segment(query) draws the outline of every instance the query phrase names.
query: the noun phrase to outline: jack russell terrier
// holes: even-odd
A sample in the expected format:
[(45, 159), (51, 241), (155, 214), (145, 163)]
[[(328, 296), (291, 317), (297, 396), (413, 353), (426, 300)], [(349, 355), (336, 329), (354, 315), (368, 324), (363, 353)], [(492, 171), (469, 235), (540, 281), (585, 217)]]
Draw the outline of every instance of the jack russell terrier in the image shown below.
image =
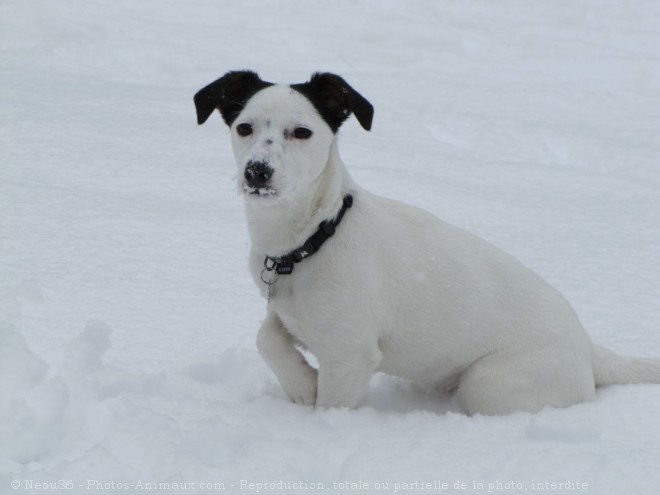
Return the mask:
[[(257, 336), (258, 350), (294, 403), (324, 407), (357, 407), (365, 395), (372, 373), (379, 371), (456, 393), (459, 405), (469, 414), (506, 414), (516, 411), (535, 412), (547, 406), (560, 407), (594, 399), (598, 385), (644, 382), (660, 383), (660, 359), (627, 358), (592, 343), (568, 301), (541, 277), (504, 252), (472, 234), (445, 223), (426, 211), (372, 194), (354, 182), (339, 155), (337, 131), (352, 113), (365, 130), (372, 128), (373, 106), (341, 77), (328, 73), (315, 73), (308, 82), (293, 85), (267, 83), (252, 71), (232, 71), (200, 90), (194, 97), (199, 125), (204, 123), (217, 108), (231, 131), (231, 139), (238, 170), (238, 187), (244, 197), (251, 245), (249, 264), (254, 281), (268, 301), (266, 318)], [(318, 358), (318, 370), (311, 366), (298, 350), (299, 345)]]

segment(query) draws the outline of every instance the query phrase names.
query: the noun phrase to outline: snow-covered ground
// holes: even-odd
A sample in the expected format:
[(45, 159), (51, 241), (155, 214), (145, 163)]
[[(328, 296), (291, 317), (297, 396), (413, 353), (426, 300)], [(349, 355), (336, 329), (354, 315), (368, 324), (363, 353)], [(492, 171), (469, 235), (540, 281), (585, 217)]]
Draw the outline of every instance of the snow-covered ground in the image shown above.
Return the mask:
[(266, 309), (246, 271), (247, 236), (240, 199), (233, 190), (234, 167), (226, 128), (218, 116), (198, 129), (191, 96), (229, 69), (252, 68), (269, 81), (302, 82), (315, 70), (337, 71), (376, 107), (373, 132), (365, 134), (353, 120), (342, 129), (342, 155), (357, 181), (373, 191), (421, 206), (511, 252), (561, 290), (573, 304), (593, 339), (625, 354), (660, 355), (660, 9), (657, 0), (449, 1), (192, 1), (69, 0), (63, 2), (0, 0), (0, 493), (115, 493), (194, 493), (207, 491), (309, 493), (320, 487), (332, 492), (395, 493), (570, 493), (651, 495), (660, 491), (660, 385), (619, 386), (600, 390), (594, 403), (507, 417), (466, 417), (449, 398), (382, 374), (374, 377), (366, 405), (358, 410), (316, 410), (289, 404), (255, 348), (255, 334)]

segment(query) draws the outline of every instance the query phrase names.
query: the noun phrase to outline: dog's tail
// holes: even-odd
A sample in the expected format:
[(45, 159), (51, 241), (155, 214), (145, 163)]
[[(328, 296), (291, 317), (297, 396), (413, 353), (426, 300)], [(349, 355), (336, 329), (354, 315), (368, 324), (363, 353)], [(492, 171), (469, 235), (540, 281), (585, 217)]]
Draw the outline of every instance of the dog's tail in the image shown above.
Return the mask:
[(660, 358), (639, 358), (622, 356), (600, 345), (593, 345), (593, 354), (592, 363), (595, 381), (596, 386), (615, 384), (652, 383), (660, 383)]

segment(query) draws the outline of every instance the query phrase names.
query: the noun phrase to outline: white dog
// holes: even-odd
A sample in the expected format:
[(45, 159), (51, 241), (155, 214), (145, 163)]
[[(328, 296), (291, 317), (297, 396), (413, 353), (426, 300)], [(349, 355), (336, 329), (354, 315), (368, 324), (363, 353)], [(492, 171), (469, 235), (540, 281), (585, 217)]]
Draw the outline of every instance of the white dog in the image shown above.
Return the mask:
[[(343, 121), (353, 113), (363, 128), (370, 130), (374, 107), (340, 77), (329, 73), (314, 74), (308, 83), (291, 85), (263, 82), (255, 72), (235, 70), (207, 86), (194, 95), (199, 125), (205, 122), (216, 108), (230, 128), (233, 148), (239, 171), (239, 188), (244, 195), (251, 245), (250, 266), (254, 281), (268, 299), (267, 316), (258, 334), (257, 347), (293, 402), (326, 407), (358, 407), (374, 372), (379, 371), (456, 392), (460, 406), (469, 414), (505, 414), (518, 410), (534, 412), (546, 406), (561, 407), (594, 399), (596, 385), (642, 382), (660, 383), (660, 360), (623, 357), (592, 343), (567, 300), (538, 275), (492, 245), (417, 208), (371, 194), (354, 183), (339, 155), (336, 134)], [(318, 371), (308, 364), (296, 346), (302, 346), (318, 358)]]

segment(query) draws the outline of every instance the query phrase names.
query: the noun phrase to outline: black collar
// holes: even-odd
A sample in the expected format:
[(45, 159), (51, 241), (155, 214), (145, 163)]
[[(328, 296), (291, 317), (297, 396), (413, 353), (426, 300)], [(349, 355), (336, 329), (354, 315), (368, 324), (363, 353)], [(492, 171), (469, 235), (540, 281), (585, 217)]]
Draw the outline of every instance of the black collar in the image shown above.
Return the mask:
[(327, 239), (331, 237), (340, 223), (347, 209), (351, 207), (353, 203), (353, 198), (351, 194), (344, 195), (342, 206), (334, 220), (326, 220), (321, 223), (317, 231), (311, 236), (306, 241), (302, 246), (283, 256), (277, 257), (266, 256), (264, 263), (267, 271), (275, 270), (279, 274), (284, 275), (291, 274), (295, 264), (316, 253)]

